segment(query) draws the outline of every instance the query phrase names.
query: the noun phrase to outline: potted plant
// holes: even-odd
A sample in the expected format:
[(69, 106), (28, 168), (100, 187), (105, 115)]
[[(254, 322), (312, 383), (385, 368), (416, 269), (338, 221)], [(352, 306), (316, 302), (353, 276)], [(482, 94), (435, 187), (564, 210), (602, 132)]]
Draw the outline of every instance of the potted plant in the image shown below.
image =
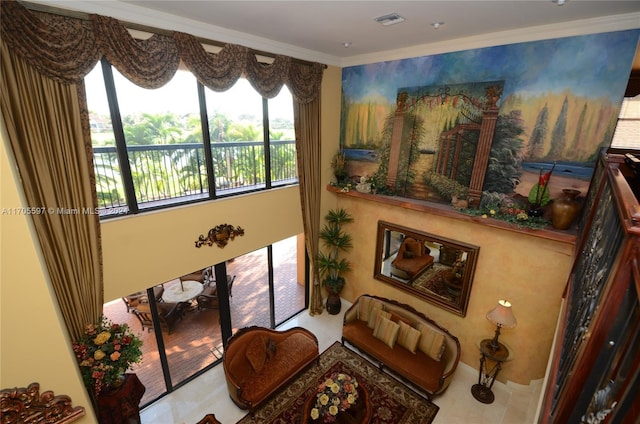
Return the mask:
[(345, 209), (339, 209), (335, 210), (330, 210), (325, 217), (326, 222), (319, 235), (327, 251), (318, 253), (316, 260), (316, 265), (323, 284), (329, 294), (326, 303), (327, 311), (331, 314), (336, 314), (340, 312), (341, 302), (339, 295), (345, 284), (345, 278), (341, 275), (350, 270), (350, 262), (344, 257), (340, 258), (340, 253), (348, 251), (352, 246), (352, 237), (344, 231), (342, 225), (353, 222), (352, 216)]
[(85, 327), (84, 334), (79, 340), (73, 343), (73, 350), (77, 359), (85, 386), (97, 397), (103, 390), (116, 388), (123, 382), (125, 373), (132, 364), (141, 362), (142, 356), (141, 346), (142, 342), (132, 331), (127, 324), (112, 324), (104, 315), (98, 324), (90, 324)]
[(334, 175), (336, 179), (336, 183), (339, 187), (349, 182), (348, 163), (346, 156), (343, 151), (338, 151), (333, 157), (331, 161), (331, 165)]

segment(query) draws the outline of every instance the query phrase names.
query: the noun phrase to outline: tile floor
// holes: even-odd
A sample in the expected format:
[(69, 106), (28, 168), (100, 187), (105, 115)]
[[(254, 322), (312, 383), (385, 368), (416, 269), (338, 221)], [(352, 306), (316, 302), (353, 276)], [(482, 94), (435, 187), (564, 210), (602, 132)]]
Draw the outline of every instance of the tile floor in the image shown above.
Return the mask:
[[(440, 407), (433, 424), (518, 424), (533, 423), (541, 387), (541, 381), (535, 382), (528, 386), (496, 382), (492, 388), (496, 398), (493, 404), (485, 405), (475, 400), (470, 393), (470, 387), (477, 381), (477, 370), (461, 362), (452, 383), (444, 394), (435, 398), (433, 402)], [(219, 365), (189, 383), (144, 409), (141, 413), (142, 424), (196, 424), (206, 413), (214, 413), (221, 424), (234, 424), (247, 413), (234, 405), (228, 395), (222, 365)], [(311, 317), (306, 310), (279, 327), (280, 329), (301, 326), (314, 332), (318, 339), (321, 352), (341, 338), (342, 314), (330, 315), (325, 312), (317, 316)], [(351, 305), (343, 301), (342, 313)]]

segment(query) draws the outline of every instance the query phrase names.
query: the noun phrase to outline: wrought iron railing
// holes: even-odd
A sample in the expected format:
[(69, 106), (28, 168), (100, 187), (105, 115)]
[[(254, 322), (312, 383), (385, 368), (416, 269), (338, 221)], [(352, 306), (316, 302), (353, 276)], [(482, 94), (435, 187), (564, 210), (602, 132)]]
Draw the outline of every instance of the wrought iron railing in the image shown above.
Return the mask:
[[(127, 146), (127, 150), (136, 201), (140, 208), (150, 207), (202, 198), (209, 198), (209, 187), (204, 146), (196, 143), (165, 145), (137, 145)], [(266, 187), (264, 142), (220, 142), (210, 144), (215, 178), (215, 190), (217, 195), (226, 195), (232, 193), (250, 191)], [(128, 206), (125, 196), (124, 184), (115, 146), (93, 147), (98, 207), (101, 215), (126, 213)], [(297, 182), (295, 141), (270, 141), (270, 178), (273, 186)]]

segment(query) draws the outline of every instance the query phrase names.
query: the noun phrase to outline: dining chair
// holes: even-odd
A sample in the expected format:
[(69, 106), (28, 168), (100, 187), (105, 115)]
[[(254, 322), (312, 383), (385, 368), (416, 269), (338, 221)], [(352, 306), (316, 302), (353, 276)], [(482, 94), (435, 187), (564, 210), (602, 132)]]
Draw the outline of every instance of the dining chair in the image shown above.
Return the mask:
[[(189, 308), (190, 304), (183, 302), (164, 302), (162, 303), (157, 303), (158, 314), (162, 330), (163, 330), (170, 334), (177, 321), (181, 320), (184, 316), (185, 311)], [(153, 321), (149, 303), (140, 303), (133, 311), (140, 322), (143, 330), (147, 329), (150, 333), (153, 330)]]
[[(147, 291), (141, 291), (122, 297), (122, 299), (126, 306), (127, 312), (131, 312), (135, 308), (141, 303), (149, 302), (148, 301)], [(154, 296), (157, 302), (162, 302), (162, 297), (164, 293), (164, 285), (158, 285), (153, 287)]]
[[(219, 304), (217, 292), (217, 288), (215, 280), (206, 285), (202, 293), (196, 297), (198, 311), (205, 309), (219, 309)], [(232, 298), (232, 287), (236, 277), (235, 275), (231, 276), (227, 274), (227, 284), (229, 295)]]

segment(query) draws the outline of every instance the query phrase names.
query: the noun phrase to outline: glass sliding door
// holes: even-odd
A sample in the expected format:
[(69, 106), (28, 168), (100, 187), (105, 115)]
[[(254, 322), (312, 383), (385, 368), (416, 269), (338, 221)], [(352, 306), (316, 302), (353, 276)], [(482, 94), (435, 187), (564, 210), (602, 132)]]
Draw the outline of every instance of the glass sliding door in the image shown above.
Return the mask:
[(300, 255), (304, 250), (304, 241), (300, 242), (301, 237), (293, 236), (272, 245), (273, 257), (273, 284), (275, 308), (275, 315), (276, 327), (305, 308), (305, 291), (304, 254)]
[(172, 383), (174, 386), (187, 380), (202, 370), (211, 366), (222, 357), (222, 340), (220, 322), (220, 314), (218, 309), (198, 307), (199, 296), (206, 292), (209, 283), (201, 279), (182, 278), (165, 283), (166, 293), (173, 294), (174, 298), (169, 298), (165, 295), (165, 302), (158, 304), (159, 315), (163, 321), (162, 325), (164, 346)]
[(255, 325), (271, 328), (270, 310), (269, 273), (268, 249), (265, 247), (238, 257), (226, 263), (227, 273), (235, 277), (232, 294), (229, 300), (230, 304), (230, 320), (233, 333), (241, 328)]
[[(146, 406), (165, 394), (174, 390), (220, 362), (224, 351), (223, 340), (241, 328), (254, 325), (272, 328), (306, 308), (305, 291), (304, 260), (300, 258), (300, 244), (297, 235), (268, 246), (202, 270), (157, 285), (149, 289), (108, 302), (103, 307), (103, 314), (114, 323), (126, 323), (143, 341), (143, 362), (132, 369), (147, 389), (140, 404)], [(226, 275), (226, 289), (215, 280)]]

